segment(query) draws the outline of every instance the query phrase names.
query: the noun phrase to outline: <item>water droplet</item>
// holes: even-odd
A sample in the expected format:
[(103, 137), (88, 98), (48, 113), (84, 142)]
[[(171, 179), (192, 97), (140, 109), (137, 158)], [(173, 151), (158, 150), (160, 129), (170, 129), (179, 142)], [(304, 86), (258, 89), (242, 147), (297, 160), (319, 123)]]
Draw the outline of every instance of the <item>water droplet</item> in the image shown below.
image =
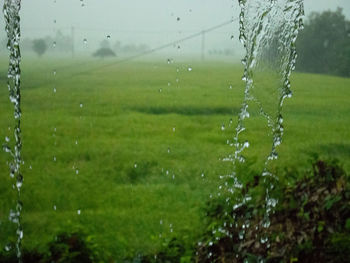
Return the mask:
[(261, 237), (260, 241), (262, 243), (260, 244), (264, 244), (268, 241), (268, 237)]
[(81, 214), (81, 210), (77, 210), (77, 214), (80, 215)]
[(77, 176), (79, 173), (79, 169), (76, 169), (75, 172)]
[(170, 154), (170, 148), (167, 149), (168, 154)]
[(180, 21), (180, 17), (177, 17), (177, 21)]
[(226, 125), (222, 124), (221, 129), (223, 132), (225, 130), (225, 126)]
[(10, 142), (10, 138), (7, 136), (6, 135), (5, 140), (6, 142)]
[(78, 141), (76, 139), (75, 144), (76, 145), (78, 145)]
[(81, 102), (80, 104), (80, 108), (83, 108), (83, 104)]
[(83, 40), (84, 45), (85, 44), (87, 44), (87, 39), (85, 37)]
[(174, 133), (176, 130), (176, 128), (174, 126), (172, 130), (173, 130)]
[(53, 208), (56, 212), (57, 209), (56, 204), (55, 206), (54, 204)]
[(56, 70), (53, 70), (53, 74), (55, 77), (57, 73)]
[(160, 220), (160, 225), (164, 224), (163, 223), (163, 220)]
[(192, 67), (188, 67), (188, 71), (191, 72), (192, 71)]
[(205, 175), (204, 174), (203, 172), (201, 175), (201, 176), (203, 179)]
[(32, 170), (32, 166), (30, 164), (29, 169)]
[(56, 25), (56, 21), (57, 22), (55, 18), (53, 21)]
[(56, 162), (56, 156), (54, 156), (53, 159), (54, 162)]
[(4, 249), (5, 251), (9, 252), (12, 248), (13, 247), (9, 244), (5, 246)]
[(229, 89), (232, 89), (232, 85), (231, 86), (230, 84)]
[(19, 229), (18, 228), (16, 232), (17, 234), (19, 239), (23, 239), (23, 230)]
[(168, 86), (171, 86), (171, 84), (172, 83), (168, 82)]
[(53, 88), (53, 92), (56, 93), (57, 89), (56, 91), (56, 88)]
[(108, 41), (111, 37), (110, 35), (107, 35), (107, 36)]
[(135, 162), (134, 167), (135, 168), (137, 168), (137, 164)]
[(23, 184), (23, 180), (18, 180), (16, 183), (17, 190), (18, 189), (20, 189), (21, 188)]
[(159, 91), (160, 94), (162, 92), (162, 88), (160, 88)]
[(231, 40), (235, 39), (234, 38), (234, 35), (231, 35)]
[(56, 46), (56, 42), (54, 41), (52, 45), (54, 49)]

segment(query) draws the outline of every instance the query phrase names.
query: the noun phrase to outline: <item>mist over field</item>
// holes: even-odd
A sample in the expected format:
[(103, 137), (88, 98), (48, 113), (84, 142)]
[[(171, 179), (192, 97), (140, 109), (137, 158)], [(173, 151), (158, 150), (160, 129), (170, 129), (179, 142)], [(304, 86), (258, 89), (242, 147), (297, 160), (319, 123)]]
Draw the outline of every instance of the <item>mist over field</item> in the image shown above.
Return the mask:
[[(22, 1), (21, 16), (22, 37), (24, 48), (22, 52), (26, 53), (30, 48), (25, 48), (27, 39), (51, 37), (53, 42), (59, 33), (74, 40), (74, 51), (81, 55), (91, 55), (101, 44), (103, 40), (108, 40), (108, 45), (113, 48), (118, 44), (138, 47), (143, 46), (140, 51), (157, 47), (202, 31), (229, 21), (233, 19), (233, 23), (228, 23), (217, 29), (205, 34), (205, 53), (229, 53), (237, 58), (241, 57), (244, 51), (238, 39), (238, 22), (239, 10), (238, 1), (226, 0), (215, 1), (211, 0), (171, 1), (153, 0), (149, 1), (135, 0), (128, 1), (116, 0), (73, 0), (55, 0)], [(314, 11), (334, 10), (338, 7), (343, 7), (345, 16), (350, 17), (350, 2), (346, 0), (305, 0), (305, 7), (306, 16)], [(180, 44), (167, 48), (155, 53), (179, 54), (183, 56), (190, 55), (199, 55), (202, 51), (202, 37), (199, 36)], [(2, 46), (5, 38), (3, 29), (0, 35)], [(0, 17), (0, 26), (4, 28), (2, 17)]]

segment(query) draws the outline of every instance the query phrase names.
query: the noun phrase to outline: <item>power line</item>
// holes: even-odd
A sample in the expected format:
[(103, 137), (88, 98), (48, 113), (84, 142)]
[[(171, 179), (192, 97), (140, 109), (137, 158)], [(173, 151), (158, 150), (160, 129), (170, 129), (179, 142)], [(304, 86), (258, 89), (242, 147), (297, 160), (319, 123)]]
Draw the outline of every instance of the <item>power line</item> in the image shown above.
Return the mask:
[(199, 36), (203, 36), (203, 34), (210, 32), (223, 27), (233, 22), (238, 20), (238, 18), (235, 18), (215, 26), (206, 29), (188, 36), (171, 42), (145, 51), (141, 53), (134, 55), (128, 57), (117, 61), (87, 70), (76, 74), (74, 75), (78, 75), (84, 73), (90, 72), (112, 66), (130, 61), (156, 52), (161, 50), (175, 45), (189, 40), (195, 38)]
[[(203, 34), (210, 32), (223, 27), (233, 22), (238, 20), (238, 18), (233, 19), (215, 26), (206, 29), (188, 36), (171, 42), (157, 47), (152, 49), (147, 50), (143, 52), (114, 62), (97, 67), (82, 71), (71, 75), (70, 77), (72, 77), (83, 74), (88, 73), (93, 71), (123, 63), (133, 60), (140, 57), (154, 53), (158, 51), (172, 46), (200, 36), (203, 36)], [(58, 68), (56, 68), (56, 70), (62, 68), (62, 69), (66, 69), (69, 67), (73, 67), (75, 68), (86, 64), (86, 62), (82, 62), (73, 65), (65, 66)], [(47, 84), (48, 82), (46, 81), (44, 82), (37, 85), (37, 86)]]

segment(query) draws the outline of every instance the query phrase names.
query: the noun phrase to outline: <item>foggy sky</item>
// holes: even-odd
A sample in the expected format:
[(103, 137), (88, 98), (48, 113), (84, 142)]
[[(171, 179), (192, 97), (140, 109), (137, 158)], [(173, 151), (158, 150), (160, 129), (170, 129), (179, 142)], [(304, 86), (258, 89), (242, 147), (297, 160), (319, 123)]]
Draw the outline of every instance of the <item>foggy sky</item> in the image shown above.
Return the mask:
[[(152, 47), (169, 42), (238, 17), (239, 9), (237, 0), (114, 0), (22, 0), (21, 17), (22, 37), (43, 37), (47, 35), (54, 36), (57, 29), (68, 35), (72, 35), (71, 28), (74, 27), (74, 38), (77, 49), (94, 48), (109, 35), (111, 44), (118, 40), (124, 43), (145, 43)], [(219, 47), (225, 48), (234, 45), (238, 45), (238, 21), (235, 22), (206, 35), (206, 48)], [(343, 8), (346, 16), (350, 19), (350, 0), (305, 0), (305, 10), (307, 15), (312, 11), (335, 10), (338, 6)], [(193, 48), (200, 46), (200, 39), (195, 39), (183, 44), (184, 47)], [(89, 43), (84, 47), (83, 41), (85, 37)], [(4, 28), (2, 17), (0, 27)], [(235, 37), (232, 42), (231, 34)], [(1, 36), (5, 35), (2, 29)]]

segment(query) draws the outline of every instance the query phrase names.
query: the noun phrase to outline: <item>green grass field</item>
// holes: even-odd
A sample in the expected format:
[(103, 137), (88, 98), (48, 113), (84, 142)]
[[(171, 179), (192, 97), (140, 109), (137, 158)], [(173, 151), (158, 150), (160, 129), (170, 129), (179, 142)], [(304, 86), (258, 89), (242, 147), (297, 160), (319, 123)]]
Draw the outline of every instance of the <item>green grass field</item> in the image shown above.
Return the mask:
[[(23, 153), (23, 173), (25, 178), (22, 196), (24, 207), (23, 214), (24, 246), (28, 248), (38, 247), (42, 249), (59, 231), (73, 231), (81, 227), (108, 253), (116, 258), (155, 251), (164, 239), (176, 233), (193, 240), (201, 230), (201, 209), (211, 193), (215, 192), (219, 183), (219, 176), (229, 172), (232, 166), (220, 160), (235, 150), (226, 143), (233, 137), (239, 108), (243, 98), (242, 67), (233, 64), (220, 62), (191, 63), (192, 71), (188, 71), (189, 63), (169, 64), (165, 62), (133, 62), (104, 67), (110, 61), (36, 59), (23, 59), (22, 67)], [(311, 153), (317, 153), (325, 157), (337, 157), (350, 169), (350, 79), (317, 75), (294, 73), (292, 80), (294, 97), (286, 101), (284, 108), (285, 142), (279, 147), (280, 159), (276, 164), (277, 168), (294, 167), (306, 167)], [(7, 221), (9, 209), (13, 207), (16, 193), (12, 188), (6, 163), (9, 157), (6, 153), (0, 152), (0, 245), (4, 246), (15, 234), (15, 226)], [(249, 139), (251, 145), (246, 154), (252, 160), (257, 160), (252, 167), (258, 171), (271, 146), (271, 138), (266, 127), (266, 121), (256, 114), (252, 114), (243, 137)], [(6, 86), (6, 63), (0, 64), (0, 139), (12, 135), (13, 117)]]

